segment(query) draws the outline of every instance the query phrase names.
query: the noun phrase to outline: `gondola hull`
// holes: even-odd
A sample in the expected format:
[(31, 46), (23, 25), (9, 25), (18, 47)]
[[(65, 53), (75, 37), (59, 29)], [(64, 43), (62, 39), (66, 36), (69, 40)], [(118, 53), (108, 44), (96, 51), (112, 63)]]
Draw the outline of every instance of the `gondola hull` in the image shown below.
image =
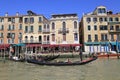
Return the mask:
[(32, 63), (40, 65), (54, 66), (70, 66), (79, 65), (83, 65), (88, 63), (97, 59), (97, 57), (93, 57), (95, 58), (90, 58), (86, 60), (84, 60), (80, 62), (81, 61), (71, 62), (47, 62), (43, 61), (31, 60), (27, 60), (28, 63)]

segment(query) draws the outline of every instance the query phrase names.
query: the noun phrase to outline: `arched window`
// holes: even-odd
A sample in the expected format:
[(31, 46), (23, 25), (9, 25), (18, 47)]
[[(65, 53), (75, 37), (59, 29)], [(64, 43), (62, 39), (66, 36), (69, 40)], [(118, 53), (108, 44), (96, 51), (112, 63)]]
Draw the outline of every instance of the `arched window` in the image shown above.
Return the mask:
[(52, 26), (52, 30), (56, 29), (55, 28), (55, 23), (53, 21)]
[(66, 29), (66, 24), (67, 23), (63, 22), (63, 29)]
[(30, 42), (33, 42), (33, 36), (30, 37)]
[(28, 36), (25, 36), (25, 42), (28, 42)]
[(76, 30), (77, 26), (77, 21), (74, 21), (74, 27)]

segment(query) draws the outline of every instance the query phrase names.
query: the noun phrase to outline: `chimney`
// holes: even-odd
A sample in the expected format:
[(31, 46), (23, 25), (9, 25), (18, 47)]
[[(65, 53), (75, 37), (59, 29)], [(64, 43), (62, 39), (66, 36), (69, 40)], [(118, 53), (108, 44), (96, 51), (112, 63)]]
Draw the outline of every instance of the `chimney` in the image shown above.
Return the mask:
[(5, 15), (6, 18), (8, 16), (8, 12), (6, 12)]
[(16, 12), (16, 16), (19, 16), (19, 12)]

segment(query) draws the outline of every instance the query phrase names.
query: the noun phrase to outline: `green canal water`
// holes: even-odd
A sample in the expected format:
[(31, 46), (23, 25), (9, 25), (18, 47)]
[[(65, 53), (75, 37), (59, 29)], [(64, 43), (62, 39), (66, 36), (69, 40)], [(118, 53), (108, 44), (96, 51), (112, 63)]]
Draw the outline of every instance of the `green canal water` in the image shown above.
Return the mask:
[(120, 80), (120, 60), (116, 59), (99, 59), (95, 61), (85, 65), (77, 66), (62, 66), (58, 67), (52, 66), (41, 66), (33, 64), (28, 63), (26, 62), (24, 63), (20, 62), (6, 61), (5, 63), (2, 61), (0, 61), (0, 80)]

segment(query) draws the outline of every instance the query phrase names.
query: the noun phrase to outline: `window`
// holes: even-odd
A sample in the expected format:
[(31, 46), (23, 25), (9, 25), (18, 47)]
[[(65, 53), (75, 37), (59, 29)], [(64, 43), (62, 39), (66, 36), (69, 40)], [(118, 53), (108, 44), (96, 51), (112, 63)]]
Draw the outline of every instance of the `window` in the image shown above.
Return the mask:
[(34, 23), (34, 18), (32, 16), (30, 19), (30, 23)]
[(113, 20), (113, 18), (109, 18), (109, 21), (112, 22)]
[(19, 43), (22, 43), (22, 39), (19, 39)]
[(104, 21), (107, 21), (107, 17), (106, 18), (105, 16)]
[(74, 33), (74, 40), (77, 41), (78, 41), (78, 34), (76, 33)]
[(91, 22), (91, 18), (87, 18), (86, 22), (87, 20), (87, 22)]
[(56, 29), (55, 28), (55, 23), (53, 21), (52, 26), (52, 30)]
[(4, 22), (4, 18), (0, 18), (0, 22)]
[(15, 18), (12, 18), (12, 20), (11, 20), (14, 24), (15, 22)]
[(8, 22), (11, 22), (11, 18), (8, 18)]
[(118, 25), (116, 27), (116, 31), (120, 31), (120, 29)]
[(66, 41), (66, 34), (63, 34), (63, 41)]
[(103, 20), (103, 18), (99, 18), (99, 21), (102, 22)]
[(34, 27), (32, 26), (30, 26), (30, 32), (33, 32), (34, 31)]
[(22, 24), (19, 25), (19, 30), (22, 30)]
[(97, 22), (97, 18), (93, 18), (93, 21), (96, 22)]
[(108, 30), (108, 27), (105, 25), (100, 25), (100, 30)]
[(11, 25), (9, 25), (8, 28), (8, 30), (11, 30)]
[(12, 37), (12, 43), (14, 43), (14, 39)]
[(33, 36), (30, 37), (30, 42), (33, 42), (34, 38), (33, 40)]
[(46, 30), (46, 24), (44, 24), (44, 30)]
[(99, 35), (95, 34), (95, 41), (98, 41), (98, 36)]
[(110, 30), (114, 30), (114, 27), (112, 26), (110, 26)]
[(62, 26), (63, 24), (63, 29), (66, 29), (66, 23), (64, 21), (63, 23)]
[(47, 24), (47, 28), (49, 31), (49, 24)]
[(7, 38), (12, 38), (12, 33), (7, 33)]
[(39, 30), (37, 31), (42, 32), (42, 26), (40, 24), (39, 29)]
[(88, 35), (88, 42), (91, 42), (91, 35)]
[(47, 37), (47, 41), (49, 41), (49, 34)]
[(46, 41), (46, 35), (44, 35), (44, 41)]
[(3, 33), (0, 33), (0, 38), (3, 38)]
[(90, 32), (91, 28), (90, 25), (88, 25), (88, 29)]
[(39, 17), (39, 22), (42, 22), (42, 17)]
[(97, 30), (97, 25), (94, 25), (94, 30)]
[(104, 8), (98, 8), (98, 12), (99, 14), (106, 13), (106, 9)]
[(22, 33), (19, 33), (19, 36), (17, 37), (22, 38)]
[(52, 41), (55, 41), (55, 34), (52, 34)]
[(115, 35), (111, 34), (111, 41), (114, 41), (114, 36)]
[(26, 23), (28, 23), (28, 18), (25, 18), (24, 21)]
[(21, 16), (19, 19), (20, 24), (23, 20), (23, 18)]
[(28, 36), (25, 36), (25, 42), (28, 42)]
[(107, 35), (108, 34), (101, 34), (101, 40), (104, 41), (108, 40)]
[(8, 39), (8, 43), (11, 43), (11, 39)]
[(77, 29), (77, 23), (78, 22), (74, 21), (74, 29)]
[(120, 34), (117, 34), (117, 40), (120, 41)]
[(28, 26), (25, 26), (25, 32), (28, 32)]
[(15, 28), (15, 26), (13, 24), (11, 27), (11, 30), (14, 30)]
[(116, 16), (115, 21), (117, 21), (118, 23), (119, 20), (118, 16), (117, 18)]
[(3, 43), (3, 39), (0, 39), (0, 43), (2, 44)]
[(4, 30), (4, 25), (1, 25), (0, 28), (0, 30)]
[(15, 33), (11, 33), (11, 38), (14, 39), (15, 37)]

